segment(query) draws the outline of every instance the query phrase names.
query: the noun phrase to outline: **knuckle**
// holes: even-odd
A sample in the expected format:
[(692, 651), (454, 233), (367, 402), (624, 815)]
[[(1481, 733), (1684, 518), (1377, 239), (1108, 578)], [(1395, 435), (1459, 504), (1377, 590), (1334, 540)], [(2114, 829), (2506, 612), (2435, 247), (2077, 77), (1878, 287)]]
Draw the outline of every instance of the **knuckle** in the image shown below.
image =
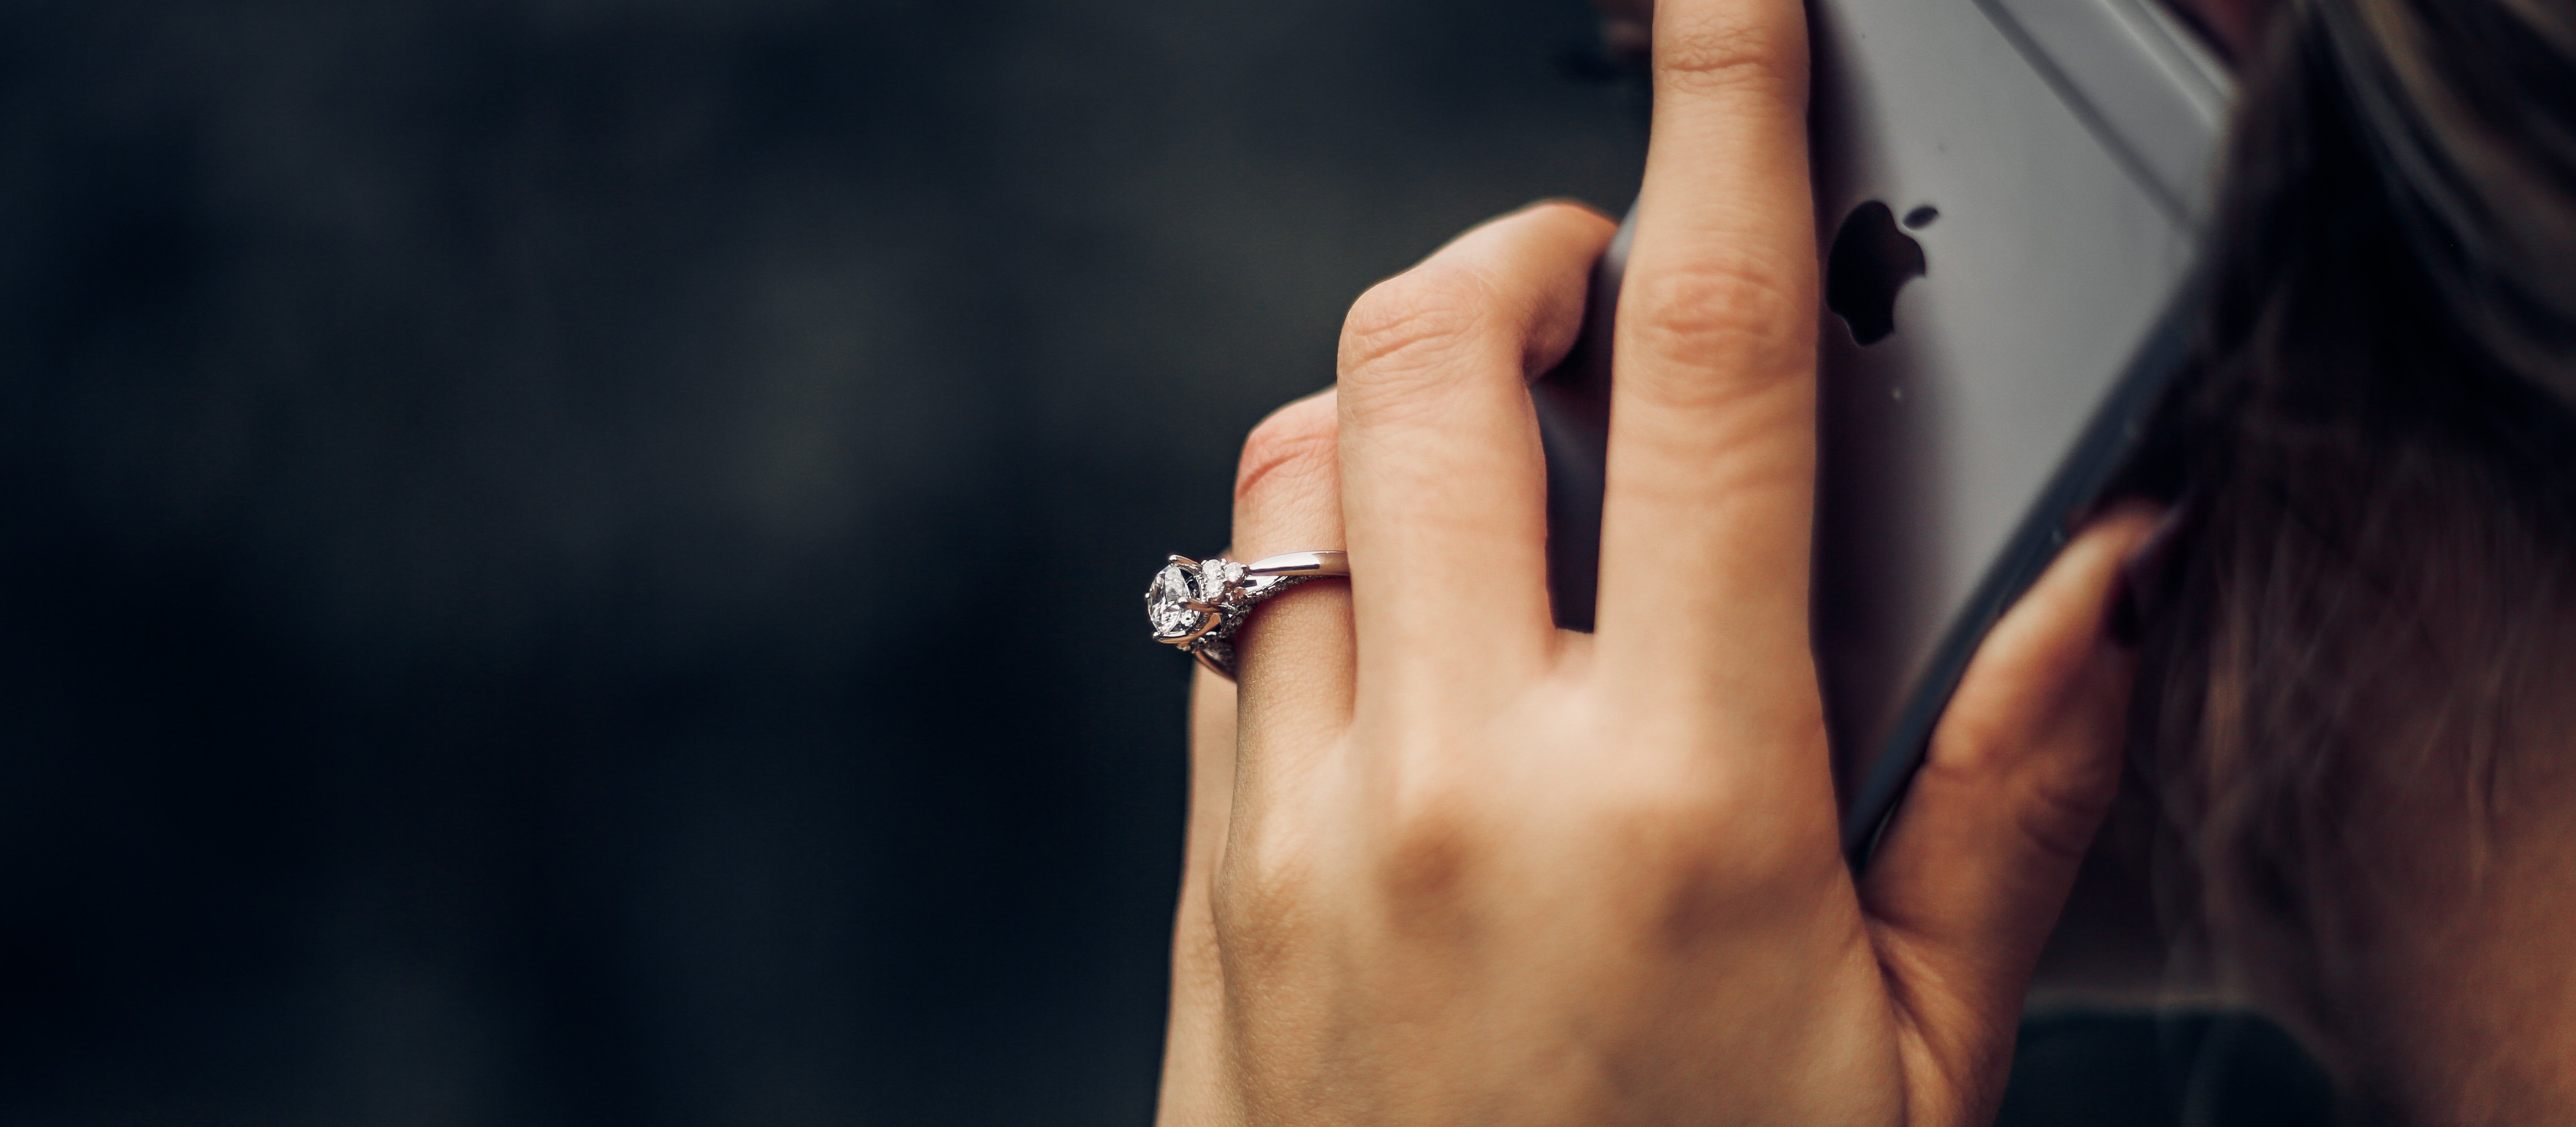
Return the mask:
[(1353, 409), (1367, 411), (1389, 398), (1440, 380), (1457, 359), (1490, 333), (1491, 284), (1473, 270), (1434, 261), (1372, 287), (1354, 303), (1346, 319), (1340, 342), (1337, 368), (1345, 394), (1353, 397)]
[(1992, 793), (2008, 774), (2012, 757), (2009, 750), (2019, 742), (2013, 734), (2008, 734), (1981, 711), (1954, 707), (1937, 732), (1917, 771), (1917, 786), (1944, 789), (1957, 788), (1963, 793)]
[(1794, 73), (1803, 63), (1803, 55), (1790, 49), (1779, 29), (1767, 26), (1760, 20), (1735, 13), (1723, 18), (1709, 18), (1656, 29), (1653, 68), (1658, 86), (1697, 94), (1738, 90), (1769, 92), (1803, 88), (1804, 74)]
[(1635, 326), (1626, 342), (1652, 363), (1641, 367), (1648, 371), (1728, 371), (1732, 380), (1646, 380), (1636, 389), (1675, 407), (1707, 406), (1697, 398), (1720, 397), (1756, 384), (1788, 378), (1799, 370), (1815, 325), (1803, 309), (1786, 264), (1767, 263), (1739, 250), (1721, 260), (1635, 279), (1623, 300), (1623, 313), (1632, 316)]
[(1248, 434), (1241, 454), (1234, 493), (1238, 501), (1250, 497), (1268, 483), (1306, 480), (1333, 467), (1337, 446), (1334, 397), (1329, 393), (1288, 404), (1262, 421)]
[(2047, 778), (2029, 787), (2021, 803), (2017, 821), (2020, 833), (2040, 857), (2072, 865), (2088, 852), (2101, 821), (2116, 795), (2117, 775), (2106, 771), (2100, 778), (2088, 779)]

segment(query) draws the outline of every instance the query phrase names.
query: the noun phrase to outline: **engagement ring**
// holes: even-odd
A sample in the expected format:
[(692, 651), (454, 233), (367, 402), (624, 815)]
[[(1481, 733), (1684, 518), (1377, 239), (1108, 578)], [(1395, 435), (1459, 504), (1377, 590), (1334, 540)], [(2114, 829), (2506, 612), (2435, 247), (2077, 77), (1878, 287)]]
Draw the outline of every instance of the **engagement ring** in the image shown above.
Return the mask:
[(1233, 633), (1261, 601), (1312, 579), (1350, 575), (1345, 552), (1326, 550), (1297, 552), (1267, 557), (1247, 565), (1219, 557), (1199, 561), (1176, 555), (1155, 576), (1144, 595), (1153, 640), (1182, 648), (1219, 676), (1234, 679)]

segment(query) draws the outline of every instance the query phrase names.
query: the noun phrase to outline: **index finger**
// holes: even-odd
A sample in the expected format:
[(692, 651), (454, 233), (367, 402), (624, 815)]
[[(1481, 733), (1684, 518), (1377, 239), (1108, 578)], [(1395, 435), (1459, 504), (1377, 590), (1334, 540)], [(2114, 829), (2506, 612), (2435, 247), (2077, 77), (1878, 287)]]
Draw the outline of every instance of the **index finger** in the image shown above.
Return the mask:
[(1806, 138), (1807, 42), (1799, 0), (1661, 0), (1654, 15), (1654, 129), (1618, 314), (1597, 620), (1602, 671), (1628, 686), (1675, 695), (1672, 706), (1723, 707), (1737, 722), (1762, 716), (1800, 725), (1820, 724), (1807, 637), (1808, 557), (1815, 459), (1814, 402), (1817, 266)]

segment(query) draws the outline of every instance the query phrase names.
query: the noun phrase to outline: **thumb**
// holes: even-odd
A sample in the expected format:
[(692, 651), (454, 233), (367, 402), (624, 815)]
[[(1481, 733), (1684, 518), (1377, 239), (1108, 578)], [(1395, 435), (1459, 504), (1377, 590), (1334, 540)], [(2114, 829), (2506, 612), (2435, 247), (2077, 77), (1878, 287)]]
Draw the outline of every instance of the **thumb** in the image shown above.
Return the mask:
[(2153, 533), (2161, 515), (2149, 506), (2117, 508), (2089, 525), (1999, 622), (1977, 651), (1931, 741), (1923, 766), (1862, 881), (1861, 892), (1894, 1000), (1945, 1076), (1974, 1090), (1957, 1093), (1979, 1107), (1999, 1094), (2027, 981), (2090, 843), (2117, 789), (2134, 655), (2110, 636), (2109, 619), (2125, 563)]

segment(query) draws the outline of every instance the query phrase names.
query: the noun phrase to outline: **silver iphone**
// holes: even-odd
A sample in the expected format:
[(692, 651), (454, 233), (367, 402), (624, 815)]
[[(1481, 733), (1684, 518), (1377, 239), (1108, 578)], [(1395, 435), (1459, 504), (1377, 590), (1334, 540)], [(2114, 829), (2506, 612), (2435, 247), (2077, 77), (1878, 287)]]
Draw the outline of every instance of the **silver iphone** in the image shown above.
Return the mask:
[[(2045, 567), (2113, 471), (2188, 346), (2192, 269), (2230, 89), (2226, 74), (2154, 0), (1809, 0), (1814, 79), (1810, 127), (1826, 302), (1821, 328), (1820, 470), (1813, 627), (1843, 810), (1845, 852), (1859, 866), (1902, 794), (1966, 662), (1993, 622)], [(1595, 586), (1610, 369), (1609, 326), (1630, 231), (1625, 226), (1595, 272), (1584, 335), (1562, 366), (1532, 386), (1548, 455), (1552, 582), (1561, 624), (1589, 629)]]

